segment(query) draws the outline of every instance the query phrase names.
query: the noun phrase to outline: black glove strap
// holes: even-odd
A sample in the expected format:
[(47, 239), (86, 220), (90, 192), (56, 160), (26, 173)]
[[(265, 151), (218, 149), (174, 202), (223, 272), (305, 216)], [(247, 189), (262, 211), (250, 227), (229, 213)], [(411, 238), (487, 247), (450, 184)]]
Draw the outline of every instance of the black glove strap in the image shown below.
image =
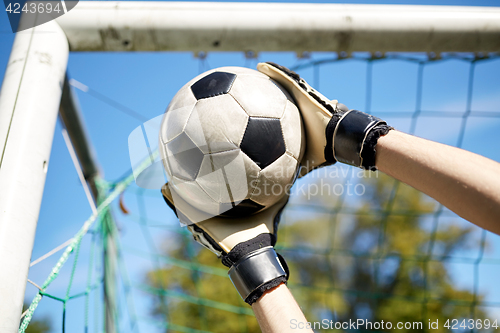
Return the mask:
[(325, 132), (326, 138), (326, 144), (324, 152), (324, 156), (327, 162), (332, 164), (336, 162), (335, 156), (333, 148), (333, 141), (335, 129), (338, 122), (344, 113), (341, 113), (337, 112), (336, 114), (335, 112), (327, 125)]
[(223, 264), (227, 267), (232, 267), (235, 263), (248, 254), (257, 250), (265, 247), (274, 246), (276, 241), (276, 237), (272, 234), (268, 233), (263, 233), (249, 240), (242, 243), (237, 244), (230, 252), (222, 256), (221, 260)]
[(375, 126), (368, 134), (364, 142), (362, 151), (361, 155), (363, 162), (362, 167), (366, 170), (376, 171), (377, 169), (375, 165), (376, 150), (376, 146), (379, 138), (387, 134), (393, 127), (388, 126), (384, 122)]
[(266, 291), (277, 286), (286, 281), (288, 277), (287, 270), (283, 267), (284, 259), (280, 260), (277, 255), (272, 246), (268, 246), (249, 253), (236, 262), (231, 268), (228, 273), (231, 280), (240, 295), (249, 305), (253, 304)]
[[(382, 132), (377, 136), (369, 136), (370, 132), (379, 125), (383, 125), (387, 126), (385, 121), (371, 115), (355, 110), (351, 110), (343, 115), (337, 123), (333, 135), (333, 146), (334, 158), (339, 161), (348, 164), (369, 169), (374, 168), (375, 156), (375, 145)], [(374, 140), (373, 148), (365, 152), (364, 150), (367, 139)], [(366, 157), (369, 161), (363, 161)]]

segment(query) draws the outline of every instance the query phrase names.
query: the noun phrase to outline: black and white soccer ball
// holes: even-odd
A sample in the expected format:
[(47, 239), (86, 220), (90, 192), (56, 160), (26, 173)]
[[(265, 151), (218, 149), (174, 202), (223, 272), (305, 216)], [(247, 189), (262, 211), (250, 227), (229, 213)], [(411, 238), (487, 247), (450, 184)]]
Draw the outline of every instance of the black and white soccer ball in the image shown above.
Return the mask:
[(235, 217), (249, 215), (265, 209), (280, 200), (290, 188), (296, 177), (305, 146), (303, 126), (299, 111), (290, 95), (277, 83), (258, 71), (239, 67), (223, 67), (208, 71), (196, 77), (179, 90), (170, 103), (163, 118), (160, 131), (160, 152), (171, 190), (193, 206), (208, 214)]

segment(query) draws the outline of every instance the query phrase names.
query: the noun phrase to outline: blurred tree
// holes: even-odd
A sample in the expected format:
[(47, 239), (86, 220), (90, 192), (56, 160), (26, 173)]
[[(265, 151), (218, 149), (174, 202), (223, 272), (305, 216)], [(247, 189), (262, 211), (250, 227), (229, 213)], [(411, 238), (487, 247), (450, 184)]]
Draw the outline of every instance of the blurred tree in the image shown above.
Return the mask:
[[(474, 301), (473, 294), (454, 285), (445, 261), (435, 259), (436, 248), (444, 258), (476, 244), (470, 228), (451, 223), (433, 228), (432, 213), (436, 208), (436, 203), (417, 191), (382, 174), (376, 177), (365, 178), (357, 188), (352, 184), (338, 182), (339, 177), (318, 178), (316, 184), (324, 192), (329, 189), (334, 193), (346, 192), (342, 196), (330, 195), (307, 197), (307, 193), (293, 200), (302, 204), (288, 206), (280, 227), (277, 247), (287, 260), (291, 273), (289, 286), (310, 321), (330, 320), (343, 322), (360, 318), (374, 322), (421, 322), (426, 332), (429, 320), (439, 320), (439, 329), (432, 332), (445, 332), (443, 325), (448, 318), (485, 318), (485, 313), (476, 308), (471, 312), (472, 301), (480, 307), (482, 299), (479, 294)], [(237, 314), (168, 297), (155, 293), (154, 313), (170, 324), (215, 332), (260, 332), (255, 319), (249, 315)], [(248, 308), (241, 300), (227, 277), (199, 272), (175, 266), (164, 266), (161, 270), (148, 272), (147, 283), (156, 290), (167, 290)], [(176, 241), (165, 254), (170, 257), (225, 269), (215, 255), (194, 243), (188, 234)]]
[[(51, 323), (49, 318), (42, 318), (40, 319), (33, 319), (25, 331), (27, 333), (45, 333), (50, 332), (51, 328)], [(24, 303), (23, 308), (23, 313), (29, 306), (29, 304)]]

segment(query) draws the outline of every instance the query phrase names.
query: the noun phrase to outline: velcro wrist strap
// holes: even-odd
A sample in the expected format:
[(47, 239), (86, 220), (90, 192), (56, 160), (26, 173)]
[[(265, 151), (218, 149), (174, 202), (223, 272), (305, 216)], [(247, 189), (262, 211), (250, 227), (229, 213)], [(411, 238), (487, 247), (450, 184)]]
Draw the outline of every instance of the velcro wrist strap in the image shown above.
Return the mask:
[(360, 111), (354, 110), (350, 110), (344, 114), (338, 123), (333, 134), (333, 149), (335, 159), (341, 162), (359, 167), (363, 166), (362, 150), (367, 136), (374, 127), (380, 124), (386, 124), (386, 122), (378, 118)]
[(245, 300), (256, 290), (267, 283), (281, 277), (286, 277), (287, 273), (281, 264), (273, 247), (268, 246), (249, 253), (233, 264), (228, 273), (231, 280), (241, 297)]

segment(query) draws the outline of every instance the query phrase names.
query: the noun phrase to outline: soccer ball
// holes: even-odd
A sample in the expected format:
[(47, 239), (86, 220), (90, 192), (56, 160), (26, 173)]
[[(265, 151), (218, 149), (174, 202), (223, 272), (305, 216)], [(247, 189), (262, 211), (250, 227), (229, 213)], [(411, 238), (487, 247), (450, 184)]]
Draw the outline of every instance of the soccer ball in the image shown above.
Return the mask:
[(303, 127), (299, 111), (290, 95), (277, 83), (258, 71), (237, 67), (223, 67), (208, 71), (196, 77), (179, 90), (170, 103), (163, 118), (160, 131), (160, 152), (171, 190), (191, 205), (208, 214), (232, 217), (246, 216), (263, 210), (280, 200), (289, 190), (296, 177), (305, 146)]

